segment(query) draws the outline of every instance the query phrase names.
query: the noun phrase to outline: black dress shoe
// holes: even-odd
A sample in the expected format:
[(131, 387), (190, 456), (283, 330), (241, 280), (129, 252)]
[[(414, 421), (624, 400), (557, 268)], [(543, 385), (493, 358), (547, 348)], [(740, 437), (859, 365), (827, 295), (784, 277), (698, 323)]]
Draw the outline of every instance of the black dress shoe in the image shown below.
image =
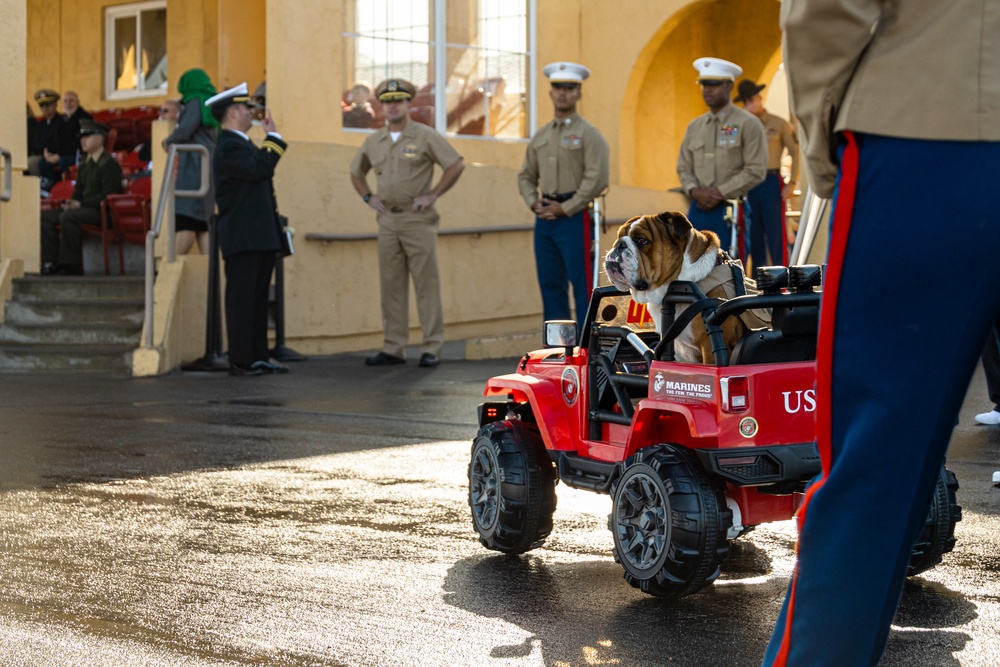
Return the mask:
[(256, 376), (263, 375), (265, 371), (254, 364), (247, 365), (241, 364), (230, 364), (229, 371), (229, 375), (240, 376)]
[(421, 355), (419, 362), (419, 367), (434, 367), (438, 366), (440, 362), (440, 358), (436, 355), (431, 353), (425, 353)]
[(47, 276), (56, 275), (58, 272), (58, 264), (51, 262), (45, 262), (40, 271), (40, 275)]
[(386, 353), (384, 351), (380, 351), (375, 355), (366, 359), (365, 364), (369, 366), (377, 366), (401, 364), (405, 363), (405, 359), (401, 357), (397, 357)]
[(79, 266), (63, 265), (59, 265), (57, 271), (58, 275), (67, 276), (78, 276), (84, 274), (83, 268)]
[(259, 369), (264, 373), (277, 374), (285, 374), (290, 372), (290, 369), (286, 366), (275, 363), (268, 360), (255, 361), (250, 368)]

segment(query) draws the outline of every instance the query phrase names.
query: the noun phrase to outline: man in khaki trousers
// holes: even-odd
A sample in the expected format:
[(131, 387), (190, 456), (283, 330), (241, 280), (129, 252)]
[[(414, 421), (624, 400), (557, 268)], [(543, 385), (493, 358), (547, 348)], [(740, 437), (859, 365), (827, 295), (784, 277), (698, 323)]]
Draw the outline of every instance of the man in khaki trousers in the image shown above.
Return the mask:
[[(463, 159), (436, 130), (409, 119), (409, 107), (416, 90), (412, 84), (402, 79), (388, 79), (377, 86), (376, 95), (381, 102), (386, 123), (364, 141), (350, 168), (352, 184), (367, 204), (377, 212), (379, 268), (384, 335), (383, 349), (365, 362), (369, 367), (405, 363), (405, 348), (408, 338), (408, 276), (412, 276), (423, 337), (419, 366), (432, 367), (439, 365), (444, 336), (439, 275), (436, 254), (436, 241), (439, 215), (434, 208), (434, 202), (456, 182), (464, 167)], [(367, 183), (367, 174), (371, 169), (376, 173), (377, 189), (374, 193)], [(431, 188), (435, 163), (445, 170), (437, 184)]]

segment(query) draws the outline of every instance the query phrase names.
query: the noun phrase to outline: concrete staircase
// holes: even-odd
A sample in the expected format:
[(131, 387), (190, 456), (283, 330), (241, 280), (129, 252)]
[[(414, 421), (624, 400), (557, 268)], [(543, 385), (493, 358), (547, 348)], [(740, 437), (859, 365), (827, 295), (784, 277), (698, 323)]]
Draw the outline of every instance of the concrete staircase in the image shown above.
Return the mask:
[(6, 303), (4, 323), (0, 325), (0, 371), (69, 370), (93, 370), (130, 372), (132, 351), (140, 344), (144, 305), (144, 285), (142, 276), (76, 276), (70, 277), (28, 275), (13, 281), (12, 298)]

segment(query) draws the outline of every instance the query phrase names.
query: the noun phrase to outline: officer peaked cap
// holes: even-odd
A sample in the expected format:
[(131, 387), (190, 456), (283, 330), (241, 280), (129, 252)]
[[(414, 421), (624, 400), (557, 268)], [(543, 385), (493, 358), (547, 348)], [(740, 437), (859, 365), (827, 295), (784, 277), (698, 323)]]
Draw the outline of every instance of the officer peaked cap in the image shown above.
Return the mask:
[(579, 85), (590, 76), (590, 70), (585, 66), (580, 64), (569, 62), (556, 62), (545, 66), (542, 71), (549, 79), (551, 83), (566, 83)]
[(705, 57), (695, 60), (693, 66), (699, 72), (698, 81), (733, 81), (743, 73), (742, 67), (736, 64), (722, 59), (711, 57)]
[(408, 81), (401, 79), (387, 79), (377, 85), (375, 93), (376, 97), (379, 101), (386, 102), (401, 100), (411, 100), (416, 94), (416, 89), (414, 85)]

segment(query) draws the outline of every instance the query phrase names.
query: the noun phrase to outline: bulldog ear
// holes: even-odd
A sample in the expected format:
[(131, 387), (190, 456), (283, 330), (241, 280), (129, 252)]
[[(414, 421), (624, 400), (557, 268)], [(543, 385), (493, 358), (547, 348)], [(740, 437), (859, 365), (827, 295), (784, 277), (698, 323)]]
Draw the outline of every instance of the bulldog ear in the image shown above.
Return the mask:
[(683, 213), (672, 211), (658, 214), (656, 217), (667, 229), (668, 233), (675, 238), (684, 238), (693, 228), (693, 226)]
[(620, 238), (627, 235), (632, 225), (635, 221), (640, 220), (643, 216), (636, 216), (629, 219), (621, 225), (618, 231), (617, 237)]

